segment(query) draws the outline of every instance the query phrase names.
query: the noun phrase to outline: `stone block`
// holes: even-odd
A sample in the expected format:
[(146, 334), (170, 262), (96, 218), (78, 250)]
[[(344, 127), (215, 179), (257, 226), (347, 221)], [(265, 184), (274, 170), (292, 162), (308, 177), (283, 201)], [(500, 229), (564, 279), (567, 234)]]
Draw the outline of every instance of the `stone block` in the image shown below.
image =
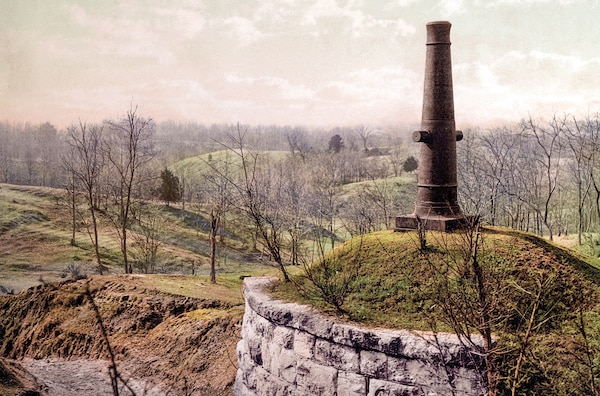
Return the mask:
[(293, 349), (300, 358), (313, 359), (314, 353), (315, 337), (312, 335), (297, 329), (294, 333), (294, 344)]
[(292, 349), (294, 342), (294, 329), (283, 326), (278, 326), (274, 328), (273, 337), (273, 342), (280, 345), (286, 349)]
[(256, 394), (246, 387), (244, 379), (242, 370), (238, 369), (234, 386), (234, 389), (233, 394), (236, 396), (257, 396)]
[(363, 329), (356, 326), (350, 325), (343, 323), (337, 323), (332, 326), (330, 339), (334, 342), (356, 348), (367, 349), (372, 349), (379, 350), (380, 337), (372, 331), (368, 329)]
[(366, 375), (380, 379), (387, 379), (388, 373), (388, 356), (380, 352), (370, 351), (366, 350), (362, 350), (360, 353), (360, 374)]
[[(453, 385), (458, 395), (468, 395), (472, 393), (474, 389), (485, 389), (485, 380), (484, 378), (485, 372), (481, 371), (481, 372), (460, 367), (454, 369), (454, 381)], [(485, 392), (481, 392), (482, 396)]]
[(257, 372), (258, 366), (252, 366), (249, 370), (245, 372), (243, 376), (245, 384), (247, 388), (254, 391), (257, 389), (257, 385), (263, 380)]
[(297, 378), (296, 382), (298, 391), (304, 391), (307, 393), (313, 393), (323, 395), (335, 395), (337, 384), (337, 378), (338, 370), (330, 367), (324, 366), (308, 360), (303, 360), (298, 362), (297, 369)]
[(374, 379), (370, 379), (369, 384), (369, 391), (367, 396), (431, 396), (438, 396), (430, 393), (426, 394), (420, 387), (400, 384), (383, 380)]
[(259, 385), (256, 391), (257, 395), (274, 396), (288, 396), (290, 392), (290, 384), (286, 383), (278, 378), (276, 377), (271, 377)]
[(367, 378), (359, 374), (338, 371), (337, 394), (339, 396), (365, 396), (367, 393)]
[(254, 326), (256, 333), (260, 335), (264, 340), (270, 341), (273, 337), (273, 333), (276, 326), (271, 322), (259, 315), (255, 315)]
[(261, 365), (261, 367), (263, 363), (262, 352), (262, 342), (260, 338), (248, 338), (246, 345), (251, 358), (255, 363), (257, 365)]
[(244, 372), (250, 370), (254, 363), (250, 356), (249, 350), (248, 350), (246, 342), (242, 338), (237, 344), (236, 348), (236, 352), (238, 364), (238, 368), (244, 371)]
[(322, 364), (331, 366), (340, 370), (347, 371), (355, 373), (359, 373), (360, 368), (359, 365), (359, 354), (356, 349), (346, 346), (330, 342), (329, 340), (317, 339), (315, 343), (314, 353), (314, 357), (316, 361)]
[(257, 395), (261, 396), (265, 395), (274, 396), (284, 396), (289, 394), (289, 385), (260, 367), (256, 366), (252, 371), (247, 380), (246, 386)]
[(265, 370), (276, 375), (277, 375), (278, 366), (277, 359), (279, 354), (281, 350), (281, 346), (276, 344), (272, 342), (263, 341), (261, 344), (261, 348), (262, 366)]
[(407, 368), (407, 359), (392, 357), (388, 357), (388, 374), (387, 378), (389, 381), (396, 382), (401, 384), (410, 385), (415, 385), (414, 378), (410, 374)]
[(412, 380), (416, 383), (426, 388), (440, 388), (434, 384), (448, 383), (448, 378), (443, 368), (444, 367), (437, 367), (431, 366), (429, 362), (413, 359), (406, 361), (406, 370)]
[(276, 371), (281, 379), (291, 384), (296, 384), (297, 369), (297, 365), (298, 357), (293, 350), (286, 349), (282, 349), (279, 355), (273, 357), (273, 361), (272, 366), (273, 368), (277, 367), (277, 371)]
[(301, 329), (319, 338), (331, 338), (332, 328), (335, 324), (333, 320), (326, 316), (319, 313), (313, 309), (298, 310), (293, 325), (296, 329)]

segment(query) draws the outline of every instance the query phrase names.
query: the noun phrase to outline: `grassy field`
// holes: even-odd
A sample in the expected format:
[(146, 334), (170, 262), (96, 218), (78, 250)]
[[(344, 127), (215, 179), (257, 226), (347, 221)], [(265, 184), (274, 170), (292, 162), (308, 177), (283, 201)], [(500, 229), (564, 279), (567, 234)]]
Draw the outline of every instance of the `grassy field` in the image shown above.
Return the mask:
[[(85, 226), (78, 222), (75, 247), (71, 245), (71, 215), (64, 191), (54, 189), (0, 184), (0, 290), (16, 291), (47, 282), (59, 281), (71, 275), (71, 270), (76, 267), (84, 274), (90, 275), (96, 272), (93, 246)], [(160, 204), (155, 204), (165, 220), (161, 235), (161, 243), (156, 272), (181, 275), (186, 274), (205, 275), (209, 274), (209, 245), (205, 226), (206, 220), (203, 215)], [(271, 266), (258, 260), (260, 255), (247, 249), (239, 239), (229, 238), (226, 247), (218, 247), (217, 275), (225, 282), (237, 277), (273, 271)], [(109, 267), (109, 273), (122, 273), (122, 259), (116, 234), (109, 220), (100, 217), (100, 247), (103, 263)]]

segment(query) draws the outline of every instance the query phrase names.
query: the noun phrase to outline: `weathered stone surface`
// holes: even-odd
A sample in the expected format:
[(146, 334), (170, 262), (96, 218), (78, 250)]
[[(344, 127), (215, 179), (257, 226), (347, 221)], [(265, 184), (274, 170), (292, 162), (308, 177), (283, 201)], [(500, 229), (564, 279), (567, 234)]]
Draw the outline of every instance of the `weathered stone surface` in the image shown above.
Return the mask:
[(299, 358), (297, 354), (295, 354), (293, 350), (286, 349), (282, 349), (280, 355), (276, 358), (277, 366), (277, 372), (279, 377), (283, 380), (291, 384), (296, 384), (297, 374), (297, 363)]
[(388, 375), (388, 356), (380, 352), (373, 351), (367, 350), (360, 350), (360, 372), (361, 374), (380, 379), (387, 379)]
[(286, 349), (292, 349), (294, 345), (294, 330), (290, 328), (282, 326), (277, 326), (274, 330), (273, 338), (273, 342), (280, 345)]
[(305, 390), (310, 393), (314, 393), (322, 395), (335, 395), (337, 384), (337, 377), (338, 371), (333, 368), (321, 365), (309, 360), (303, 360), (298, 362), (297, 371), (297, 382), (298, 390)]
[(344, 395), (351, 396), (361, 396), (366, 395), (367, 391), (367, 385), (368, 379), (364, 376), (350, 372), (338, 371), (338, 380), (337, 395), (340, 396)]
[(243, 375), (242, 370), (238, 370), (236, 377), (234, 388), (234, 394), (238, 396), (256, 396), (256, 394), (246, 387), (246, 382)]
[(395, 382), (406, 385), (416, 385), (415, 382), (414, 377), (412, 377), (408, 368), (408, 361), (403, 358), (399, 358), (391, 356), (388, 356), (387, 364), (388, 366), (388, 371), (387, 380)]
[(346, 346), (330, 342), (330, 341), (322, 339), (317, 339), (315, 345), (315, 360), (322, 364), (328, 365), (340, 370), (351, 372), (359, 373), (359, 354), (357, 350)]
[(413, 386), (401, 384), (396, 383), (382, 380), (372, 379), (369, 383), (369, 389), (368, 396), (433, 396), (437, 393), (424, 393), (426, 392), (418, 386)]
[(244, 293), (246, 302), (241, 341), (237, 344), (238, 372), (234, 394), (244, 396), (287, 395), (291, 396), (328, 395), (379, 395), (438, 395), (477, 396), (485, 394), (484, 375), (479, 355), (472, 353), (455, 335), (397, 330), (367, 328), (346, 323), (339, 323), (309, 307), (272, 300), (262, 290), (271, 283), (271, 278), (247, 278), (244, 283)]
[(293, 348), (297, 355), (300, 357), (308, 359), (312, 359), (314, 355), (313, 352), (314, 347), (316, 338), (312, 335), (306, 332), (300, 330), (296, 330), (294, 334), (294, 344)]

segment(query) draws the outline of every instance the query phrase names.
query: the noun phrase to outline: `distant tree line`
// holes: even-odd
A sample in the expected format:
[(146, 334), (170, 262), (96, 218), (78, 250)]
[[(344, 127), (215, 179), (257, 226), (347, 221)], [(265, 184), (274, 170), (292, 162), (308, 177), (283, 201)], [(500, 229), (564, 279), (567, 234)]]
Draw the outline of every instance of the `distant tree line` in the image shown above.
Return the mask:
[(487, 129), (474, 129), (466, 131), (464, 140), (457, 145), (458, 151), (459, 183), (463, 208), (467, 213), (480, 214), (486, 223), (532, 232), (551, 238), (569, 233), (577, 234), (580, 245), (588, 232), (597, 232), (600, 221), (600, 116), (597, 112), (581, 119), (568, 114), (555, 114), (551, 119), (539, 120), (531, 117), (513, 125)]
[[(62, 156), (69, 149), (66, 140), (69, 128), (58, 130), (52, 124), (12, 123), (0, 120), (0, 183), (55, 187), (62, 187), (66, 185), (69, 177), (62, 165)], [(292, 151), (300, 155), (326, 149), (331, 138), (337, 135), (344, 145), (344, 149), (353, 152), (360, 152), (369, 156), (391, 154), (398, 157), (398, 149), (403, 143), (404, 129), (389, 126), (376, 129), (369, 129), (365, 126), (353, 127), (340, 127), (324, 129), (286, 126), (260, 125), (253, 127), (247, 139), (246, 145), (256, 150), (273, 151)], [(157, 161), (163, 165), (159, 169), (186, 158), (223, 149), (221, 143), (233, 126), (226, 124), (206, 125), (194, 122), (182, 123), (170, 121), (155, 124), (152, 139)], [(347, 180), (355, 180), (367, 177), (356, 168), (353, 175), (344, 175)], [(402, 165), (397, 157), (392, 166), (400, 172)], [(366, 138), (364, 130), (368, 131)]]

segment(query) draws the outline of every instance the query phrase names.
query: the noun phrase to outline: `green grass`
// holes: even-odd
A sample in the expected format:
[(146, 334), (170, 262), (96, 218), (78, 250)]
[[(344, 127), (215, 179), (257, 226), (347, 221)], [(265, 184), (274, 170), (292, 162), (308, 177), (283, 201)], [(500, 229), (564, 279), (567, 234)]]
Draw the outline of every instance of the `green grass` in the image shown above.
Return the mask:
[(273, 269), (267, 270), (254, 270), (246, 271), (244, 275), (236, 274), (226, 274), (218, 276), (216, 284), (211, 284), (209, 276), (196, 276), (174, 275), (155, 274), (151, 275), (134, 275), (137, 281), (149, 288), (156, 289), (162, 292), (190, 297), (224, 301), (233, 305), (240, 305), (244, 303), (241, 287), (244, 276), (278, 276), (277, 272)]
[[(170, 168), (174, 170), (176, 174), (186, 174), (192, 178), (198, 178), (201, 174), (211, 173), (211, 166), (219, 166), (218, 163), (228, 161), (234, 169), (241, 166), (241, 160), (239, 156), (229, 150), (221, 150), (185, 158), (172, 165)], [(262, 151), (259, 158), (270, 159), (275, 160), (282, 159), (285, 155), (290, 154), (286, 151)]]
[[(398, 233), (387, 231), (369, 234), (352, 240), (332, 251), (321, 261), (313, 264), (309, 272), (325, 292), (320, 291), (304, 274), (296, 276), (292, 284), (278, 283), (273, 292), (275, 298), (309, 304), (331, 315), (367, 326), (482, 334), (482, 311), (485, 307), (496, 344), (488, 356), (497, 369), (499, 394), (510, 394), (511, 377), (531, 319), (533, 331), (527, 342), (517, 394), (588, 395), (591, 390), (587, 357), (591, 355), (593, 370), (600, 370), (600, 266), (598, 260), (555, 244), (531, 234), (498, 228), (489, 228), (482, 231), (477, 257), (484, 285), (481, 295), (466, 232), (446, 233), (426, 232), (427, 246), (421, 250), (416, 232)], [(337, 308), (331, 301), (343, 302)], [(343, 297), (337, 300), (332, 299), (331, 295)], [(585, 333), (580, 330), (584, 322)]]
[[(457, 270), (465, 252), (464, 235), (460, 233), (448, 234), (428, 233), (428, 250), (421, 253), (416, 233), (396, 233), (389, 230), (366, 235), (355, 239), (329, 253), (327, 260), (340, 263), (339, 273), (348, 272), (357, 265), (357, 276), (352, 282), (352, 291), (346, 297), (340, 313), (347, 319), (374, 326), (428, 330), (431, 326), (430, 310), (435, 303), (430, 297), (435, 291), (429, 283), (435, 276)], [(483, 245), (479, 253), (479, 260), (490, 275), (499, 278), (504, 282), (531, 287), (534, 275), (539, 271), (561, 274), (562, 280), (555, 287), (573, 287), (584, 288), (594, 295), (598, 296), (600, 281), (600, 264), (598, 260), (559, 246), (531, 234), (516, 232), (505, 229), (487, 229), (483, 235)], [(276, 292), (277, 297), (289, 300), (296, 300), (313, 305), (331, 313), (336, 313), (334, 308), (324, 301), (321, 294), (315, 290), (303, 275), (296, 279), (309, 293), (300, 293), (294, 285), (281, 285)], [(509, 300), (518, 294), (515, 288), (504, 297)], [(436, 326), (449, 330), (445, 323), (439, 321)], [(497, 303), (509, 305), (509, 301)]]
[[(80, 265), (85, 274), (96, 274), (94, 249), (85, 227), (78, 221), (79, 226), (76, 235), (76, 246), (71, 246), (71, 213), (63, 190), (0, 184), (0, 285), (17, 291), (46, 282), (61, 281), (66, 275), (65, 270), (68, 265), (74, 263)], [(167, 208), (161, 203), (150, 203), (165, 217), (165, 224), (161, 232), (161, 240), (156, 271), (191, 275), (193, 261), (195, 275), (209, 275), (209, 245), (206, 230), (185, 220), (191, 217), (205, 219), (203, 212), (184, 211), (175, 207)], [(226, 236), (226, 246), (220, 245), (217, 250), (217, 276), (228, 274), (244, 274), (256, 271), (269, 271), (273, 268), (267, 263), (257, 263), (253, 255), (238, 236), (232, 233)], [(123, 273), (122, 257), (114, 228), (108, 219), (100, 215), (100, 251), (103, 262), (113, 274)], [(132, 229), (129, 236), (131, 241), (136, 229)], [(130, 246), (130, 254), (134, 251)]]

